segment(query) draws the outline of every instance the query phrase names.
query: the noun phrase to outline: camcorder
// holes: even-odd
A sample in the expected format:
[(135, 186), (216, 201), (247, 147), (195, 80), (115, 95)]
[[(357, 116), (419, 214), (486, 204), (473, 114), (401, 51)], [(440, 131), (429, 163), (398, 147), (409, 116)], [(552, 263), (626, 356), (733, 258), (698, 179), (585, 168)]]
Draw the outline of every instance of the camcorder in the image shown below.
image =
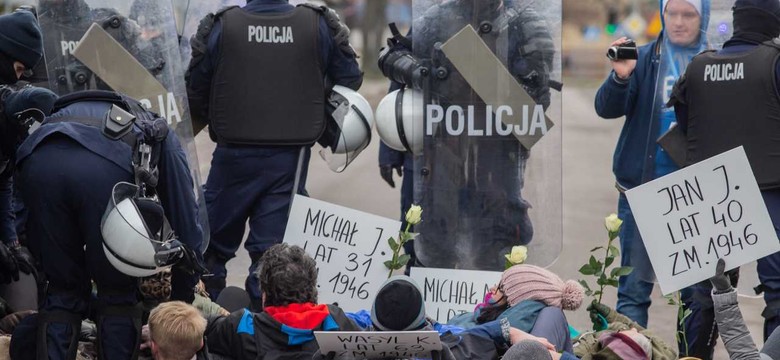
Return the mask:
[(617, 46), (613, 46), (609, 48), (606, 55), (611, 60), (623, 60), (638, 59), (638, 50), (635, 42), (629, 39), (625, 42)]

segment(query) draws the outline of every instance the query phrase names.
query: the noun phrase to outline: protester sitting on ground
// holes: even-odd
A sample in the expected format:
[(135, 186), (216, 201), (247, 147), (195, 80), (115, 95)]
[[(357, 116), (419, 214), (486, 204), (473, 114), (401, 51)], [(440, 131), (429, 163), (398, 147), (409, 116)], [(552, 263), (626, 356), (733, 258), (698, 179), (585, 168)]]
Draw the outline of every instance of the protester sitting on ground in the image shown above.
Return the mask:
[(596, 359), (634, 360), (643, 359), (662, 360), (677, 359), (677, 352), (660, 338), (655, 336), (649, 331), (627, 317), (611, 309), (607, 306), (599, 303), (593, 303), (588, 308), (592, 321), (599, 326), (602, 322), (602, 318), (606, 320), (608, 326), (605, 330), (583, 333), (574, 340), (574, 354), (581, 359), (585, 360)]
[(266, 251), (260, 261), (262, 265), (255, 274), (259, 279), (262, 292), (263, 311), (255, 314), (244, 308), (227, 316), (218, 316), (209, 318), (206, 334), (209, 352), (229, 357), (236, 360), (273, 359), (279, 358), (290, 359), (310, 359), (319, 348), (314, 336), (314, 331), (360, 331), (361, 329), (347, 317), (341, 309), (334, 305), (317, 304), (317, 272), (316, 263), (302, 248), (282, 243), (273, 246)]
[(181, 301), (163, 302), (150, 312), (148, 327), (148, 340), (147, 344), (151, 349), (154, 360), (189, 360), (194, 358), (196, 354), (204, 345), (203, 338), (206, 325), (206, 320), (196, 308)]
[(495, 320), (507, 319), (511, 326), (535, 336), (547, 339), (560, 351), (572, 351), (571, 340), (568, 322), (562, 310), (572, 311), (579, 308), (584, 297), (584, 290), (579, 284), (572, 280), (564, 281), (555, 274), (543, 268), (531, 265), (522, 264), (513, 266), (504, 272), (492, 295), (492, 304), (479, 309), (474, 313), (467, 313), (451, 319), (448, 324), (469, 328)]
[(442, 359), (497, 359), (510, 345), (525, 339), (533, 340), (554, 351), (555, 346), (545, 339), (534, 336), (510, 326), (508, 321), (491, 321), (465, 330), (459, 327), (443, 325), (427, 317), (423, 296), (418, 284), (407, 275), (393, 276), (385, 282), (377, 293), (370, 314), (364, 311), (348, 315), (366, 330), (373, 331), (413, 331), (434, 330), (439, 332), (442, 343), (445, 347), (442, 352)]
[(524, 340), (515, 344), (506, 352), (502, 358), (502, 360), (576, 360), (577, 357), (568, 352), (559, 353), (548, 349), (538, 342), (531, 340)]
[(716, 268), (716, 273), (710, 280), (713, 286), (712, 295), (715, 319), (722, 339), (731, 360), (780, 360), (780, 333), (776, 328), (766, 341), (760, 354), (745, 323), (738, 305), (737, 292), (732, 286), (728, 276), (724, 274), (725, 264), (724, 259), (719, 259)]

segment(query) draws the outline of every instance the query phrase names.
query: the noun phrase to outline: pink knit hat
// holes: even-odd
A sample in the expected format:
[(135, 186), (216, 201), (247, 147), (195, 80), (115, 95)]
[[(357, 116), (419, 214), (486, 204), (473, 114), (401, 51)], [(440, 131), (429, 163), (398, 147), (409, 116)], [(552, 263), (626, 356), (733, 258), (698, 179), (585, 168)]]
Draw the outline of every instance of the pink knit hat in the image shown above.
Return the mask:
[(543, 268), (531, 265), (522, 264), (513, 266), (503, 272), (500, 284), (510, 306), (514, 306), (524, 300), (534, 300), (542, 302), (548, 305), (558, 307), (564, 310), (575, 310), (579, 308), (584, 298), (584, 291), (581, 285), (571, 279), (565, 282), (555, 274)]

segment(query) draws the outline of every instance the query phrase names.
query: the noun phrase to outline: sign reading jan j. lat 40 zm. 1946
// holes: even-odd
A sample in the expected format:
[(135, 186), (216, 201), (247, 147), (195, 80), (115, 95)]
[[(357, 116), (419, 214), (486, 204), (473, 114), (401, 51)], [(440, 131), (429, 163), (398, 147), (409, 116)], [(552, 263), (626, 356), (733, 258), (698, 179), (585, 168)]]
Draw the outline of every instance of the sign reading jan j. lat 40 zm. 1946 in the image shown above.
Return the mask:
[(626, 194), (663, 293), (667, 294), (709, 278), (715, 274), (715, 266), (719, 258), (725, 258), (727, 269), (731, 269), (773, 253), (780, 250), (780, 244), (743, 148), (739, 147), (628, 191)]

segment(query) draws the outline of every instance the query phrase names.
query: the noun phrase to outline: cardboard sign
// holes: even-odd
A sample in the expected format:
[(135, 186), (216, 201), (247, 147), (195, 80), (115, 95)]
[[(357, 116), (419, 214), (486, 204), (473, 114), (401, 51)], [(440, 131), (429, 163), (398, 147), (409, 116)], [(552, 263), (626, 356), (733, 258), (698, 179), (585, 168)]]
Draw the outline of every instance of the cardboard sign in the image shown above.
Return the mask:
[(725, 258), (727, 270), (780, 251), (780, 244), (743, 148), (739, 147), (628, 191), (626, 194), (663, 293), (668, 294), (713, 276), (718, 258)]
[(492, 286), (497, 285), (501, 278), (502, 272), (462, 270), (412, 267), (410, 276), (420, 285), (423, 294), (427, 315), (441, 323), (446, 323), (452, 318), (465, 312), (473, 312), (475, 307), (482, 302)]
[(363, 309), (370, 309), (376, 293), (389, 274), (389, 270), (383, 263), (393, 257), (387, 239), (393, 237), (397, 239), (401, 223), (397, 221), (362, 212), (303, 196), (295, 195), (285, 233), (284, 242), (300, 246), (318, 262), (318, 299), (320, 303), (338, 303), (340, 307), (346, 311), (357, 311)]
[(437, 351), (443, 349), (437, 331), (408, 331), (404, 332), (314, 332), (316, 338), (320, 348), (320, 352), (324, 355), (334, 351), (337, 359), (344, 356), (348, 358), (362, 359), (373, 358), (424, 358), (430, 356), (431, 351)]

